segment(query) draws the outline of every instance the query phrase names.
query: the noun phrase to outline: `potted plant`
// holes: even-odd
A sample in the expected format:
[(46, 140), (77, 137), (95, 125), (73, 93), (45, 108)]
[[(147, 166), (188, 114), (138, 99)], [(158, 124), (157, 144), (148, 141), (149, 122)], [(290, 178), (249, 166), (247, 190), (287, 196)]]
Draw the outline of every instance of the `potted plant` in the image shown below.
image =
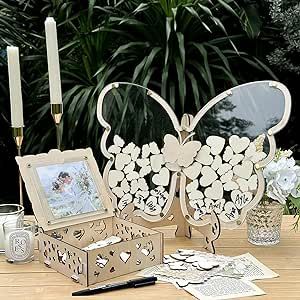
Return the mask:
[(274, 245), (280, 243), (280, 233), (283, 213), (294, 214), (296, 219), (294, 225), (294, 229), (297, 230), (300, 217), (300, 168), (292, 157), (292, 150), (276, 150), (275, 158), (264, 168), (263, 173), (266, 183), (266, 188), (265, 193), (262, 199), (256, 207), (248, 212), (247, 216), (248, 236), (248, 241), (253, 244), (258, 245)]

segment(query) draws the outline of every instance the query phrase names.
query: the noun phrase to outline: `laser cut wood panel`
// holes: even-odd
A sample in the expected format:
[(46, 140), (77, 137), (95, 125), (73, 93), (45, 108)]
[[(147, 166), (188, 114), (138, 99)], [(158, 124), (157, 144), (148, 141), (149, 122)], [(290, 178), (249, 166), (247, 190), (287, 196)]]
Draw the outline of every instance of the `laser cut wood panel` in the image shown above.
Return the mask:
[[(121, 237), (122, 242), (97, 249), (84, 251), (82, 248), (90, 244), (89, 237), (94, 237), (93, 231), (93, 227), (90, 222), (69, 226), (56, 231), (52, 231), (39, 234), (40, 246), (40, 260), (48, 267), (50, 267), (80, 283), (86, 285), (90, 285), (112, 278), (149, 267), (161, 263), (163, 256), (163, 234), (158, 232), (115, 217), (105, 218), (106, 229), (101, 234), (100, 239), (113, 235)], [(86, 230), (80, 241), (78, 236), (74, 238), (74, 233), (80, 230)], [(95, 224), (99, 224), (96, 219)], [(59, 232), (63, 232), (61, 236)]]
[[(288, 90), (282, 83), (270, 81), (258, 81), (237, 86), (220, 94), (208, 102), (195, 116), (184, 115), (181, 124), (172, 109), (164, 99), (154, 92), (139, 85), (123, 82), (117, 82), (107, 85), (100, 93), (97, 110), (98, 120), (105, 129), (101, 142), (101, 150), (105, 157), (109, 159), (105, 167), (103, 177), (118, 216), (152, 227), (175, 222), (168, 219), (171, 215), (178, 217), (177, 223), (180, 232), (189, 235), (191, 225), (204, 234), (207, 248), (214, 250), (212, 243), (219, 235), (221, 228), (237, 228), (245, 221), (246, 213), (260, 201), (264, 190), (264, 179), (262, 175), (262, 168), (273, 159), (276, 148), (274, 134), (281, 130), (287, 123), (291, 108), (291, 98)], [(179, 199), (180, 206), (172, 204)], [(122, 122), (113, 122), (122, 117)], [(179, 217), (178, 208), (183, 216)]]

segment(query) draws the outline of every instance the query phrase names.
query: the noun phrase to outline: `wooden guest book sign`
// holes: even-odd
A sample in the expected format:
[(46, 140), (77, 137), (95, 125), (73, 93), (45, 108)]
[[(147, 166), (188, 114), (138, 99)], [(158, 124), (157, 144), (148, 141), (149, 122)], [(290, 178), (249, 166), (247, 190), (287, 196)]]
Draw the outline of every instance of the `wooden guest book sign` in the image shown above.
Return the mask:
[(75, 281), (87, 286), (108, 279), (146, 268), (162, 262), (163, 237), (161, 233), (155, 231), (119, 218), (114, 216), (112, 204), (92, 153), (91, 149), (79, 149), (72, 151), (66, 151), (52, 150), (48, 153), (21, 157), (16, 158), (37, 220), (40, 227), (39, 239), (40, 261), (46, 265), (71, 278)]
[(121, 218), (129, 219), (149, 227), (177, 224), (177, 236), (190, 236), (190, 227), (195, 228), (204, 234), (206, 247), (214, 253), (213, 241), (219, 237), (221, 228), (235, 228), (243, 223), (248, 211), (259, 202), (264, 192), (264, 180), (261, 169), (273, 159), (276, 147), (274, 135), (287, 124), (291, 107), (291, 99), (288, 89), (279, 82), (269, 81), (257, 81), (238, 86), (222, 93), (211, 100), (194, 116), (184, 115), (180, 123), (172, 109), (165, 100), (153, 91), (135, 84), (118, 82), (107, 85), (99, 96), (97, 112), (98, 120), (105, 129), (101, 142), (101, 151), (108, 160), (105, 167), (103, 178), (113, 202), (113, 206)]

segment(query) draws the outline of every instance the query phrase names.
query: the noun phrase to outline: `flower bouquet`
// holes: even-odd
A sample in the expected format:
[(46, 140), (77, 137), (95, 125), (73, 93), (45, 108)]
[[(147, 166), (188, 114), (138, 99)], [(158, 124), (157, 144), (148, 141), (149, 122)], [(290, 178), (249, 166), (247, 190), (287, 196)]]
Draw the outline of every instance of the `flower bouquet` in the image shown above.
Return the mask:
[(276, 150), (275, 158), (264, 168), (263, 173), (266, 183), (266, 190), (264, 196), (258, 205), (247, 214), (248, 236), (248, 241), (256, 245), (273, 245), (279, 243), (282, 217), (284, 211), (289, 214), (294, 214), (296, 219), (293, 227), (297, 230), (300, 217), (300, 168), (292, 157), (292, 150)]

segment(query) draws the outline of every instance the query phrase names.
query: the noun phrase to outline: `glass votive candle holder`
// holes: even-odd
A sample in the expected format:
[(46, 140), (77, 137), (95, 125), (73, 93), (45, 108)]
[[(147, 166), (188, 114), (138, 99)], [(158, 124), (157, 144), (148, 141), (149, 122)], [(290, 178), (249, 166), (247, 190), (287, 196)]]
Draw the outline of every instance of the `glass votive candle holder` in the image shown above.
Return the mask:
[(20, 205), (16, 204), (0, 204), (0, 253), (4, 253), (5, 249), (4, 245), (4, 241), (3, 224), (8, 221), (12, 221), (16, 223), (18, 223), (23, 222), (24, 214), (24, 207)]
[(34, 249), (35, 231), (36, 227), (33, 221), (24, 220), (23, 222), (19, 222), (17, 223), (13, 221), (8, 221), (3, 224), (4, 237), (5, 251), (5, 255), (9, 263), (24, 263), (31, 262), (34, 258)]

